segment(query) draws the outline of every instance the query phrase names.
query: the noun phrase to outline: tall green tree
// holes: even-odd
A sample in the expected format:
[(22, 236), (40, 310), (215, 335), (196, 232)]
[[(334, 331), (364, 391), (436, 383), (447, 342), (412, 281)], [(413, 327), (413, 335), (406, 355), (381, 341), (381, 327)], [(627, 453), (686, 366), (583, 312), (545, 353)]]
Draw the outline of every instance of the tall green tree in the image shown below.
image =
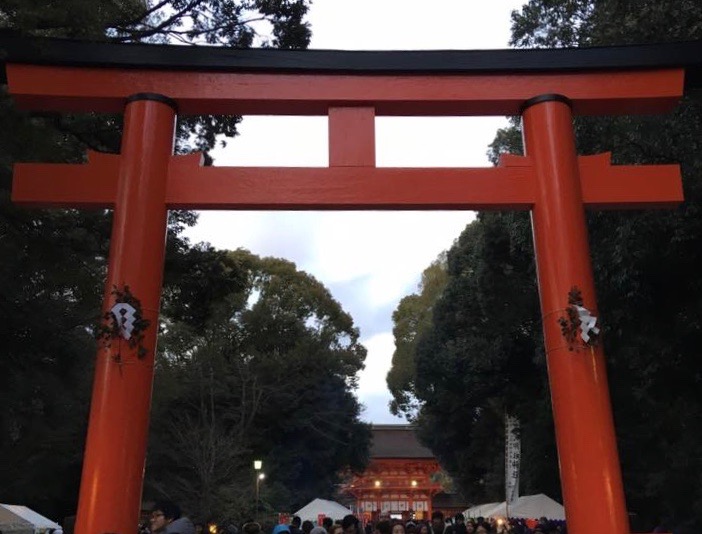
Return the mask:
[[(122, 118), (116, 116), (18, 112), (3, 86), (0, 96), (0, 258), (0, 361), (2, 365), (0, 431), (0, 501), (22, 502), (58, 519), (75, 511), (82, 452), (85, 430), (95, 348), (92, 331), (100, 315), (100, 302), (105, 274), (111, 218), (109, 212), (81, 212), (73, 210), (33, 210), (14, 206), (10, 201), (12, 163), (22, 161), (81, 163), (86, 148), (109, 152), (118, 152)], [(304, 18), (309, 2), (305, 0), (241, 1), (227, 0), (68, 0), (60, 2), (41, 0), (0, 0), (0, 30), (27, 36), (87, 39), (120, 42), (183, 42), (245, 47), (250, 45), (306, 48), (311, 34)], [(192, 117), (178, 121), (178, 151), (212, 149), (219, 134), (234, 135), (239, 117)], [(196, 219), (192, 213), (182, 212), (169, 215), (168, 265), (178, 265), (175, 259), (189, 251), (189, 246), (178, 234)], [(207, 288), (190, 289), (204, 297)], [(225, 290), (238, 282), (229, 280), (224, 285)], [(173, 283), (169, 298), (179, 292)]]
[[(589, 219), (594, 268), (605, 329), (605, 343), (627, 498), (643, 529), (662, 521), (670, 528), (686, 526), (696, 532), (702, 528), (702, 483), (692, 472), (700, 472), (699, 456), (694, 455), (690, 442), (702, 438), (698, 431), (702, 422), (702, 404), (695, 392), (702, 375), (696, 344), (692, 341), (702, 322), (702, 297), (699, 272), (690, 266), (699, 260), (702, 190), (700, 184), (702, 160), (696, 148), (699, 144), (702, 104), (698, 94), (689, 94), (672, 114), (660, 117), (586, 118), (576, 122), (577, 141), (582, 154), (612, 150), (616, 163), (681, 163), (686, 202), (675, 210), (617, 213), (591, 213)], [(577, 2), (589, 16), (575, 25), (578, 45), (630, 44), (702, 39), (702, 6), (692, 2), (604, 2)], [(532, 2), (536, 11), (530, 18), (527, 13), (513, 17), (513, 41), (523, 45), (527, 36), (519, 24), (526, 20), (546, 19), (565, 2)], [(536, 26), (546, 45), (561, 46), (556, 27), (546, 23)]]
[[(200, 248), (191, 250), (185, 264), (195, 274), (178, 286), (182, 294), (173, 300), (176, 309), (166, 308), (166, 331), (158, 368), (152, 438), (147, 473), (148, 495), (173, 498), (201, 519), (245, 518), (252, 515), (253, 458), (263, 459), (267, 477), (261, 491), (261, 502), (268, 510), (291, 511), (317, 496), (332, 497), (340, 471), (361, 469), (368, 455), (369, 428), (359, 421), (360, 407), (353, 394), (357, 372), (362, 368), (366, 350), (358, 342), (359, 334), (351, 319), (318, 281), (284, 260), (257, 257), (245, 251), (221, 252)], [(229, 287), (228, 292), (212, 293), (206, 300), (199, 297), (204, 279), (213, 287)], [(209, 272), (206, 279), (199, 278), (200, 272)]]
[(415, 355), (417, 346), (423, 334), (431, 325), (433, 308), (448, 280), (446, 254), (442, 253), (422, 274), (418, 293), (403, 297), (393, 315), (393, 335), (395, 339), (395, 350), (393, 354), (391, 368), (387, 376), (387, 384), (393, 398), (390, 404), (390, 410), (395, 415), (401, 415), (412, 421), (419, 407), (416, 398), (415, 386), (416, 368)]
[[(702, 240), (699, 142), (702, 106), (698, 94), (689, 94), (673, 113), (664, 116), (580, 118), (575, 122), (577, 147), (581, 155), (612, 150), (615, 164), (681, 163), (686, 201), (678, 209), (658, 211), (592, 212), (587, 217), (615, 418), (627, 498), (635, 531), (650, 529), (659, 524), (693, 533), (702, 530), (702, 483), (698, 475), (702, 466), (693, 444), (702, 440), (702, 405), (698, 391), (702, 375), (696, 337), (702, 323), (702, 286), (697, 265)], [(535, 307), (536, 297), (529, 229), (526, 219), (516, 215), (482, 214), (449, 253), (449, 281), (434, 309), (434, 321), (416, 352), (420, 431), (467, 494), (478, 500), (502, 496), (503, 462), (501, 412), (514, 410), (522, 421), (523, 491), (556, 492), (557, 470), (539, 320)], [(513, 14), (513, 44), (520, 46), (592, 46), (702, 39), (702, 6), (692, 2), (533, 0)], [(520, 133), (516, 127), (499, 131), (492, 146), (493, 161), (500, 152), (521, 153)], [(495, 254), (506, 241), (510, 243), (508, 255)], [(512, 270), (509, 275), (501, 265), (507, 263)]]
[[(422, 404), (418, 419), (420, 434), (467, 496), (475, 501), (500, 499), (503, 489), (504, 417), (506, 413), (531, 420), (547, 385), (539, 367), (544, 364), (538, 348), (539, 317), (527, 216), (523, 214), (483, 213), (467, 227), (448, 254), (448, 284), (434, 306), (432, 327), (425, 332), (416, 349), (416, 393)], [(530, 439), (532, 432), (524, 432), (524, 457), (553, 456), (553, 451)], [(538, 479), (551, 493), (556, 489), (555, 476)], [(532, 483), (527, 475), (525, 485)]]

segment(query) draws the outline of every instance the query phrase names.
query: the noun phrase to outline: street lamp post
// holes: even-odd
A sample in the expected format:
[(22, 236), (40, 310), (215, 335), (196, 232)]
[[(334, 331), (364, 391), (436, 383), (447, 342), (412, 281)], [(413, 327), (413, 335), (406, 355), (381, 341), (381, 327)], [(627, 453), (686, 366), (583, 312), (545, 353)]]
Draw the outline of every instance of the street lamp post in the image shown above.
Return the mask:
[(259, 489), (260, 481), (266, 476), (260, 472), (262, 468), (262, 460), (254, 460), (255, 480), (255, 493), (256, 497), (255, 502), (255, 511), (254, 516), (256, 521), (258, 521), (259, 493)]
[(256, 512), (255, 517), (257, 522), (258, 520), (259, 498), (259, 490), (260, 484), (263, 480), (265, 478), (265, 474), (263, 473), (259, 473), (256, 479)]

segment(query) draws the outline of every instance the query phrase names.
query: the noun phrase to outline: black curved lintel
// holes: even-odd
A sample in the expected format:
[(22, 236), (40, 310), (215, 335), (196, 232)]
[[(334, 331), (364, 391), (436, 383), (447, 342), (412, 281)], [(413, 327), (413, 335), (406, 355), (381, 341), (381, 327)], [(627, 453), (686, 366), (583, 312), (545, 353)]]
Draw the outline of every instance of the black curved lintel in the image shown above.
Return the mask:
[(7, 31), (0, 31), (0, 81), (6, 81), (4, 63), (11, 63), (88, 67), (148, 69), (186, 71), (366, 74), (437, 74), (447, 75), (491, 73), (551, 73), (583, 71), (642, 70), (676, 68), (686, 69), (686, 87), (702, 88), (702, 41), (603, 47), (545, 49), (463, 50), (393, 51), (286, 50), (268, 49), (236, 49), (220, 47), (109, 43), (57, 39), (20, 37)]

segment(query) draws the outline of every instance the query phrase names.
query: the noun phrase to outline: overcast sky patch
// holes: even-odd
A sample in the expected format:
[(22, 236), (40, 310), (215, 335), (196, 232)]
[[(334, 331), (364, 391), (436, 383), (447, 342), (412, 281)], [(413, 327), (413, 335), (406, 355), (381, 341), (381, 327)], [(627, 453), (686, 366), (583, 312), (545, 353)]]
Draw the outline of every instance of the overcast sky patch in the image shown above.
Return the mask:
[[(377, 423), (398, 422), (386, 408), (390, 397), (385, 384), (394, 348), (391, 315), (402, 297), (416, 291), (422, 271), (443, 251), (449, 248), (474, 215), (469, 212), (204, 212), (197, 227), (186, 232), (193, 241), (208, 241), (220, 249), (245, 248), (258, 255), (284, 257), (322, 281), (353, 317), (368, 351), (366, 370), (360, 374), (359, 400), (366, 406), (363, 419)], [(432, 0), (430, 5), (424, 0), (314, 0), (308, 18), (313, 30), (312, 48), (358, 50), (483, 49), (508, 47), (511, 10), (520, 8), (523, 1)], [(498, 128), (508, 126), (505, 117), (465, 118), (376, 118), (376, 157), (378, 166), (475, 167), (490, 165), (485, 154)], [(245, 117), (239, 128), (240, 135), (214, 154), (216, 166), (300, 166), (323, 167), (328, 165), (328, 127), (326, 117), (256, 117)]]

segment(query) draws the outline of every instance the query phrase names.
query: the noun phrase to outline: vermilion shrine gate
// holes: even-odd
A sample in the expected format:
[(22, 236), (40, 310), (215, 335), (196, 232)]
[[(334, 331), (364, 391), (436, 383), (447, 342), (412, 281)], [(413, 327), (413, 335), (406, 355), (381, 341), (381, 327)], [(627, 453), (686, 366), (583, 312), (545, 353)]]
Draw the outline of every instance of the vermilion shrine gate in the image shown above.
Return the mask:
[[(168, 209), (363, 210), (531, 210), (549, 375), (565, 505), (570, 533), (589, 534), (594, 523), (602, 533), (625, 534), (629, 529), (601, 343), (592, 343), (597, 309), (583, 208), (669, 207), (683, 200), (678, 166), (610, 166), (609, 155), (577, 156), (572, 123), (573, 115), (661, 113), (670, 111), (683, 94), (686, 68), (699, 84), (701, 43), (572, 50), (395, 52), (237, 50), (173, 46), (100, 44), (65, 41), (4, 39), (6, 77), (11, 95), (20, 108), (75, 112), (125, 113), (121, 155), (89, 153), (86, 165), (16, 164), (12, 198), (19, 204), (46, 207), (114, 208), (114, 218), (104, 304), (107, 334), (98, 352), (76, 527), (77, 534), (131, 534), (138, 520), (145, 457)], [(172, 153), (175, 113), (329, 115), (329, 168), (201, 168), (198, 155), (177, 157)], [(376, 168), (373, 118), (378, 115), (431, 116), (522, 115), (526, 155), (505, 156), (497, 168)], [(568, 296), (574, 286), (580, 290), (581, 299)]]
[(434, 509), (434, 497), (444, 491), (441, 482), (434, 477), (441, 468), (433, 453), (418, 442), (414, 428), (409, 425), (373, 425), (371, 431), (372, 435), (369, 462), (363, 472), (356, 474), (350, 473), (345, 483), (339, 488), (339, 492), (353, 498), (355, 502), (351, 508), (365, 525), (369, 522), (375, 523), (383, 516), (400, 513), (403, 521), (414, 519), (429, 520)]

